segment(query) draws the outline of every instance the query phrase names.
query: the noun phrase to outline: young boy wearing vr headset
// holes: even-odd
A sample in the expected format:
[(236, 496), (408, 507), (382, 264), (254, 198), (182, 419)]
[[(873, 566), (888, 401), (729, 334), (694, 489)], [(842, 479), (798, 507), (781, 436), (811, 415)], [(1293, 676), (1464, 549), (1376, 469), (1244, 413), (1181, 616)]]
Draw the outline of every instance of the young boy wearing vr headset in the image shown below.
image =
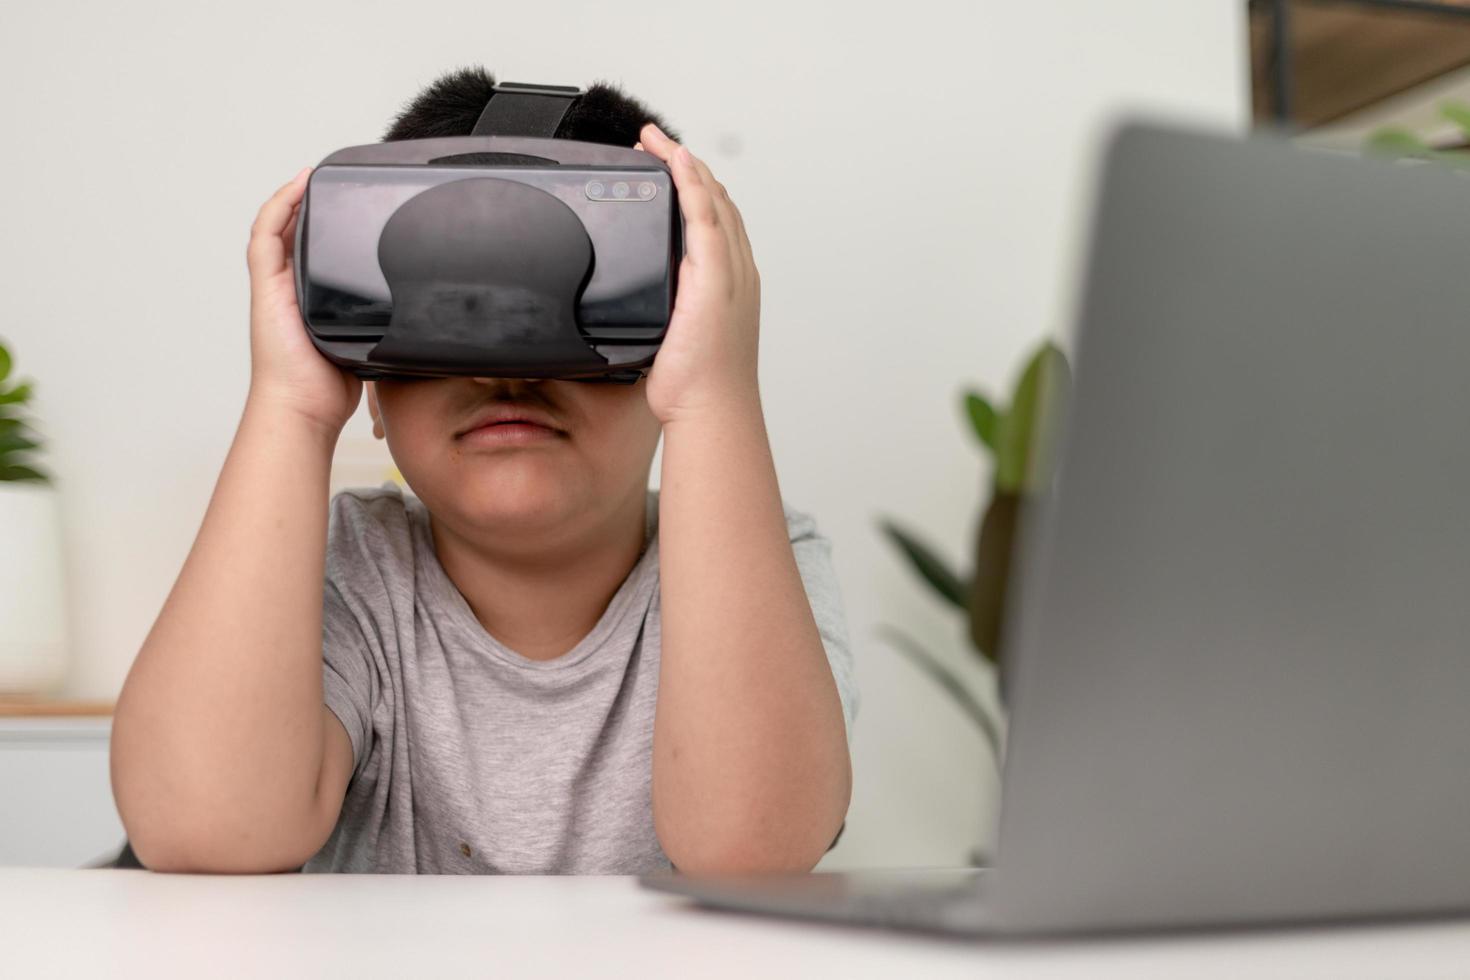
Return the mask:
[[(673, 315), (649, 375), (633, 385), (471, 376), (368, 383), (369, 412), (413, 495), (388, 487), (327, 496), (335, 440), (359, 403), (363, 383), (324, 358), (307, 338), (293, 286), (292, 243), (308, 167), (261, 207), (249, 237), (252, 378), (244, 414), (194, 546), (128, 677), (117, 706), (112, 737), (113, 790), (134, 853), (152, 870), (238, 872), (289, 870), (455, 873), (640, 873), (670, 866), (690, 872), (809, 870), (837, 838), (849, 803), (848, 732), (858, 699), (828, 539), (780, 498), (756, 382), (760, 281), (740, 213), (708, 166), (660, 129), (658, 116), (608, 85), (593, 85), (556, 136), (641, 148), (669, 165), (685, 221), (685, 245)], [(401, 113), (385, 140), (467, 134), (495, 83), (481, 68), (441, 77)], [(659, 435), (664, 439), (660, 492), (647, 487)]]

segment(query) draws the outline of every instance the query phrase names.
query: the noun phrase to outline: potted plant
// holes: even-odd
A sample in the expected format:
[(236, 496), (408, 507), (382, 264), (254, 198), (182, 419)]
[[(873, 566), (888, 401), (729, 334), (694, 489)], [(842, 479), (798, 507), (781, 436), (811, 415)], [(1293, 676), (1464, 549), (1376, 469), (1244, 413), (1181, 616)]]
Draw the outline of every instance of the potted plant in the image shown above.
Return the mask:
[(53, 693), (63, 678), (65, 666), (65, 631), (58, 505), (52, 481), (36, 460), (41, 444), (26, 412), (34, 389), (32, 383), (12, 381), (13, 360), (7, 347), (0, 341), (0, 529), (5, 541), (4, 561), (0, 561), (0, 695), (29, 696)]
[[(1071, 384), (1070, 366), (1057, 345), (1046, 341), (1031, 355), (1017, 381), (1008, 406), (996, 404), (974, 390), (963, 394), (963, 411), (981, 448), (993, 458), (991, 481), (974, 537), (972, 569), (966, 574), (952, 570), (935, 549), (890, 518), (881, 519), (880, 528), (918, 574), (945, 603), (965, 615), (967, 640), (975, 656), (994, 670), (1003, 706), (1007, 675), (1003, 648), (1003, 624), (1015, 534), (1025, 502), (1050, 490), (1055, 453), (1053, 447)], [(998, 764), (1002, 752), (1004, 724), (1002, 714), (974, 696), (958, 674), (903, 631), (886, 624), (878, 628), (885, 639), (944, 689), (982, 733)]]

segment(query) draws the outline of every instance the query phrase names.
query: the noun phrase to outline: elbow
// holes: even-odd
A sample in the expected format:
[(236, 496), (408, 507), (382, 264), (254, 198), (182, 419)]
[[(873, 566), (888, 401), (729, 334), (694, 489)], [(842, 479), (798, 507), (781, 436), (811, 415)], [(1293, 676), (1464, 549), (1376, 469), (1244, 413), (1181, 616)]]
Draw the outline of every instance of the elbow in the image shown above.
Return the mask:
[(810, 872), (825, 852), (824, 847), (775, 847), (765, 839), (737, 839), (725, 841), (708, 841), (685, 847), (676, 846), (664, 848), (671, 864), (680, 873), (695, 875), (732, 875), (798, 873)]
[(298, 871), (324, 844), (331, 828), (323, 831), (316, 820), (283, 814), (273, 816), (222, 816), (216, 809), (172, 799), (166, 808), (152, 808), (141, 812), (119, 809), (129, 844), (142, 867), (156, 872), (210, 874), (263, 874)]
[(140, 864), (150, 871), (181, 873), (255, 874), (297, 871), (324, 845), (335, 823), (337, 812), (300, 793), (241, 792), (239, 788), (209, 777), (174, 757), (166, 764), (155, 755), (142, 765), (125, 744), (114, 746), (111, 762), (112, 788), (116, 807), (129, 843)]
[(311, 855), (212, 840), (186, 834), (149, 832), (139, 835), (129, 834), (129, 842), (142, 867), (154, 872), (190, 874), (263, 874), (298, 871)]
[[(835, 842), (844, 825), (850, 798), (850, 769), (844, 766), (842, 776), (817, 798), (775, 806), (742, 808), (717, 819), (659, 819), (655, 812), (655, 828), (666, 856), (680, 873), (707, 875), (810, 873)], [(792, 814), (806, 814), (794, 820)]]
[(819, 831), (786, 827), (779, 830), (757, 826), (744, 827), (734, 824), (717, 833), (704, 834), (697, 840), (684, 839), (677, 835), (669, 834), (664, 850), (672, 865), (681, 873), (703, 875), (788, 874), (811, 872), (833, 843), (841, 827), (841, 819), (829, 828), (824, 820)]
[(151, 792), (140, 787), (119, 786), (115, 780), (115, 798), (129, 845), (142, 867), (156, 872), (234, 874), (262, 874), (299, 870), (324, 844), (332, 829), (316, 817), (279, 812), (269, 814), (235, 805), (226, 806), (178, 793)]

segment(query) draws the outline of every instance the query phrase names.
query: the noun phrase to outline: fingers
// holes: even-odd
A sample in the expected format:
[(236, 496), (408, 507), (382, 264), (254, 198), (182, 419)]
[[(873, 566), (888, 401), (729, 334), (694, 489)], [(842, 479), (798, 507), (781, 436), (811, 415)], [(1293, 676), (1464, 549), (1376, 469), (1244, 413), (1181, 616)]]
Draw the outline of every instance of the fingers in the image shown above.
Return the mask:
[(702, 175), (687, 148), (681, 146), (669, 154), (668, 159), (685, 221), (686, 255), (694, 265), (707, 268), (712, 272), (728, 266), (728, 242), (716, 207), (712, 189), (706, 186)]
[(640, 141), (639, 146), (646, 152), (652, 153), (667, 164), (671, 162), (672, 155), (680, 145), (669, 137), (654, 123), (650, 122), (644, 124), (639, 133)]
[(741, 211), (732, 201), (731, 208), (739, 228), (739, 240), (741, 244), (745, 260), (752, 275), (758, 277), (758, 271), (755, 265), (752, 248)]
[(283, 249), (285, 266), (289, 267), (292, 263), (294, 256), (294, 247), (296, 231), (300, 216), (301, 206), (299, 201), (293, 208), (289, 219), (280, 236), (280, 241)]
[[(720, 260), (727, 256), (736, 276), (742, 279), (758, 279), (751, 248), (742, 217), (722, 184), (713, 175), (706, 164), (649, 122), (640, 131), (640, 146), (670, 166), (683, 208), (689, 241), (687, 249), (694, 264)], [(689, 229), (692, 223), (711, 227)], [(719, 255), (721, 245), (725, 254)]]
[(694, 156), (693, 161), (700, 174), (703, 185), (711, 190), (711, 198), (719, 219), (719, 224), (724, 234), (727, 248), (738, 278), (743, 281), (749, 277), (749, 271), (746, 265), (746, 249), (742, 239), (741, 223), (735, 212), (735, 208), (724, 185), (716, 179), (704, 161)]
[(281, 187), (262, 205), (252, 226), (247, 251), (247, 261), (252, 277), (267, 277), (283, 271), (286, 265), (286, 248), (283, 234), (291, 223), (304, 193), (307, 177), (312, 169), (308, 167), (299, 172), (291, 181)]

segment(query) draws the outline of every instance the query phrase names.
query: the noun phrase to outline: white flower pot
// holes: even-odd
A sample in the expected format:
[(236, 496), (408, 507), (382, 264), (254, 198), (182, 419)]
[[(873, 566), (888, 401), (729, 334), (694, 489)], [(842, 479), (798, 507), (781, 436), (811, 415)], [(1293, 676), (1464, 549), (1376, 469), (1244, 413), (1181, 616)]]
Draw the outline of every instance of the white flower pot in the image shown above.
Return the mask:
[(54, 693), (64, 679), (67, 651), (59, 506), (55, 489), (38, 483), (0, 481), (0, 695), (41, 695)]

